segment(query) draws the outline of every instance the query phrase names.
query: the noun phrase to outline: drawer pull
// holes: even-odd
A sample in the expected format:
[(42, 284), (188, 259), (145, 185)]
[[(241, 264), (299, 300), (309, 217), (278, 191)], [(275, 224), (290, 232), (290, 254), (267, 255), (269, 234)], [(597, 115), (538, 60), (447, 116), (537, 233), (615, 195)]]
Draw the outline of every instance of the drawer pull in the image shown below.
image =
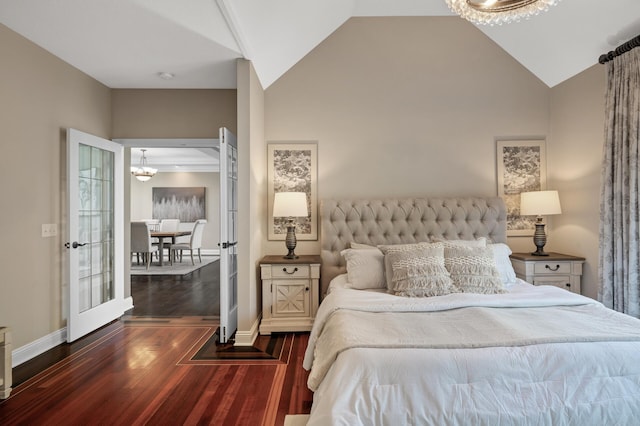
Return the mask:
[(550, 270), (551, 271), (559, 271), (557, 270), (561, 267), (560, 266), (558, 263), (555, 268), (550, 267), (548, 264), (544, 266), (546, 267), (545, 268)]
[(290, 275), (294, 274), (299, 270), (297, 269), (299, 268), (295, 267), (292, 272), (289, 272), (285, 266), (283, 269), (283, 273), (284, 272)]

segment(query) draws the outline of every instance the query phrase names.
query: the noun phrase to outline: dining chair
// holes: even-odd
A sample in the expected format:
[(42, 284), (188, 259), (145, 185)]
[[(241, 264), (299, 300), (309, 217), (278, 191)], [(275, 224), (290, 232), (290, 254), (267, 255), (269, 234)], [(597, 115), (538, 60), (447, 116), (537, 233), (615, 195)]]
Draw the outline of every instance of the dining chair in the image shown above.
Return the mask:
[(204, 228), (207, 222), (205, 219), (200, 219), (195, 222), (191, 235), (189, 243), (179, 243), (172, 245), (171, 250), (173, 256), (177, 256), (179, 251), (179, 261), (182, 262), (182, 255), (183, 250), (189, 250), (191, 255), (192, 265), (195, 265), (193, 254), (194, 250), (198, 249), (197, 250), (200, 263), (202, 263), (201, 254), (202, 237)]
[[(161, 219), (159, 226), (159, 232), (175, 232), (179, 231), (180, 225), (180, 219)], [(174, 244), (173, 240), (170, 241), (165, 239), (163, 242), (163, 246), (160, 250), (160, 256), (164, 256), (164, 249), (166, 248), (168, 251), (169, 262), (172, 263), (171, 248), (172, 244)]]
[(146, 264), (146, 269), (149, 269), (152, 254), (158, 250), (158, 247), (153, 245), (151, 240), (149, 228), (145, 222), (137, 221), (139, 222), (131, 222), (131, 255), (136, 254), (138, 265), (140, 262), (140, 253), (143, 257), (143, 260)]

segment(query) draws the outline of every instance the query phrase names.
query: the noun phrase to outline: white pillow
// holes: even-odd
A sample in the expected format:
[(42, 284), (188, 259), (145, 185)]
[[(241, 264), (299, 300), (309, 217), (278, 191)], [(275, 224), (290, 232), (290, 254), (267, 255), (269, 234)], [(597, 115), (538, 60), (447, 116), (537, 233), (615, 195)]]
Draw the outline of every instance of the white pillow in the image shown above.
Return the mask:
[(512, 252), (508, 245), (501, 243), (488, 244), (493, 250), (495, 263), (502, 281), (505, 286), (509, 286), (515, 284), (517, 280), (516, 274), (514, 270), (509, 256)]
[(346, 249), (341, 251), (341, 255), (345, 257), (347, 268), (348, 284), (346, 288), (362, 289), (381, 288), (386, 288), (386, 282), (384, 264), (384, 256), (381, 251), (374, 247), (373, 249)]

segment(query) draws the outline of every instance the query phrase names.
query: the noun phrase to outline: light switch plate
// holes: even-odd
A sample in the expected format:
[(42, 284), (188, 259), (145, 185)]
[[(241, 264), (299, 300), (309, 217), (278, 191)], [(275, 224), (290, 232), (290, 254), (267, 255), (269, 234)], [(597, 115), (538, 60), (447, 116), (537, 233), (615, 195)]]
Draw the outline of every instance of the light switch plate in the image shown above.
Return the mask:
[(42, 237), (46, 238), (51, 237), (57, 236), (57, 224), (42, 224)]

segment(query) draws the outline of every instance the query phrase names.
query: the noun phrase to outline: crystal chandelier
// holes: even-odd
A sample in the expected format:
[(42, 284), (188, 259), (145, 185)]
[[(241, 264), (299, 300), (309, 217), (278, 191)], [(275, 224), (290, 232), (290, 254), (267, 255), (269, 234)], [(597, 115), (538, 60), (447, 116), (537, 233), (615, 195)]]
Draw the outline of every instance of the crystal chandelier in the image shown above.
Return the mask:
[(461, 17), (473, 23), (483, 25), (499, 25), (512, 22), (517, 22), (523, 19), (527, 19), (544, 11), (548, 10), (550, 6), (556, 5), (560, 0), (445, 0), (450, 9)]
[(147, 181), (157, 173), (157, 169), (152, 168), (147, 166), (147, 160), (145, 154), (146, 149), (141, 149), (142, 153), (142, 157), (141, 158), (139, 167), (131, 167), (131, 174), (136, 177), (140, 181), (144, 182)]

